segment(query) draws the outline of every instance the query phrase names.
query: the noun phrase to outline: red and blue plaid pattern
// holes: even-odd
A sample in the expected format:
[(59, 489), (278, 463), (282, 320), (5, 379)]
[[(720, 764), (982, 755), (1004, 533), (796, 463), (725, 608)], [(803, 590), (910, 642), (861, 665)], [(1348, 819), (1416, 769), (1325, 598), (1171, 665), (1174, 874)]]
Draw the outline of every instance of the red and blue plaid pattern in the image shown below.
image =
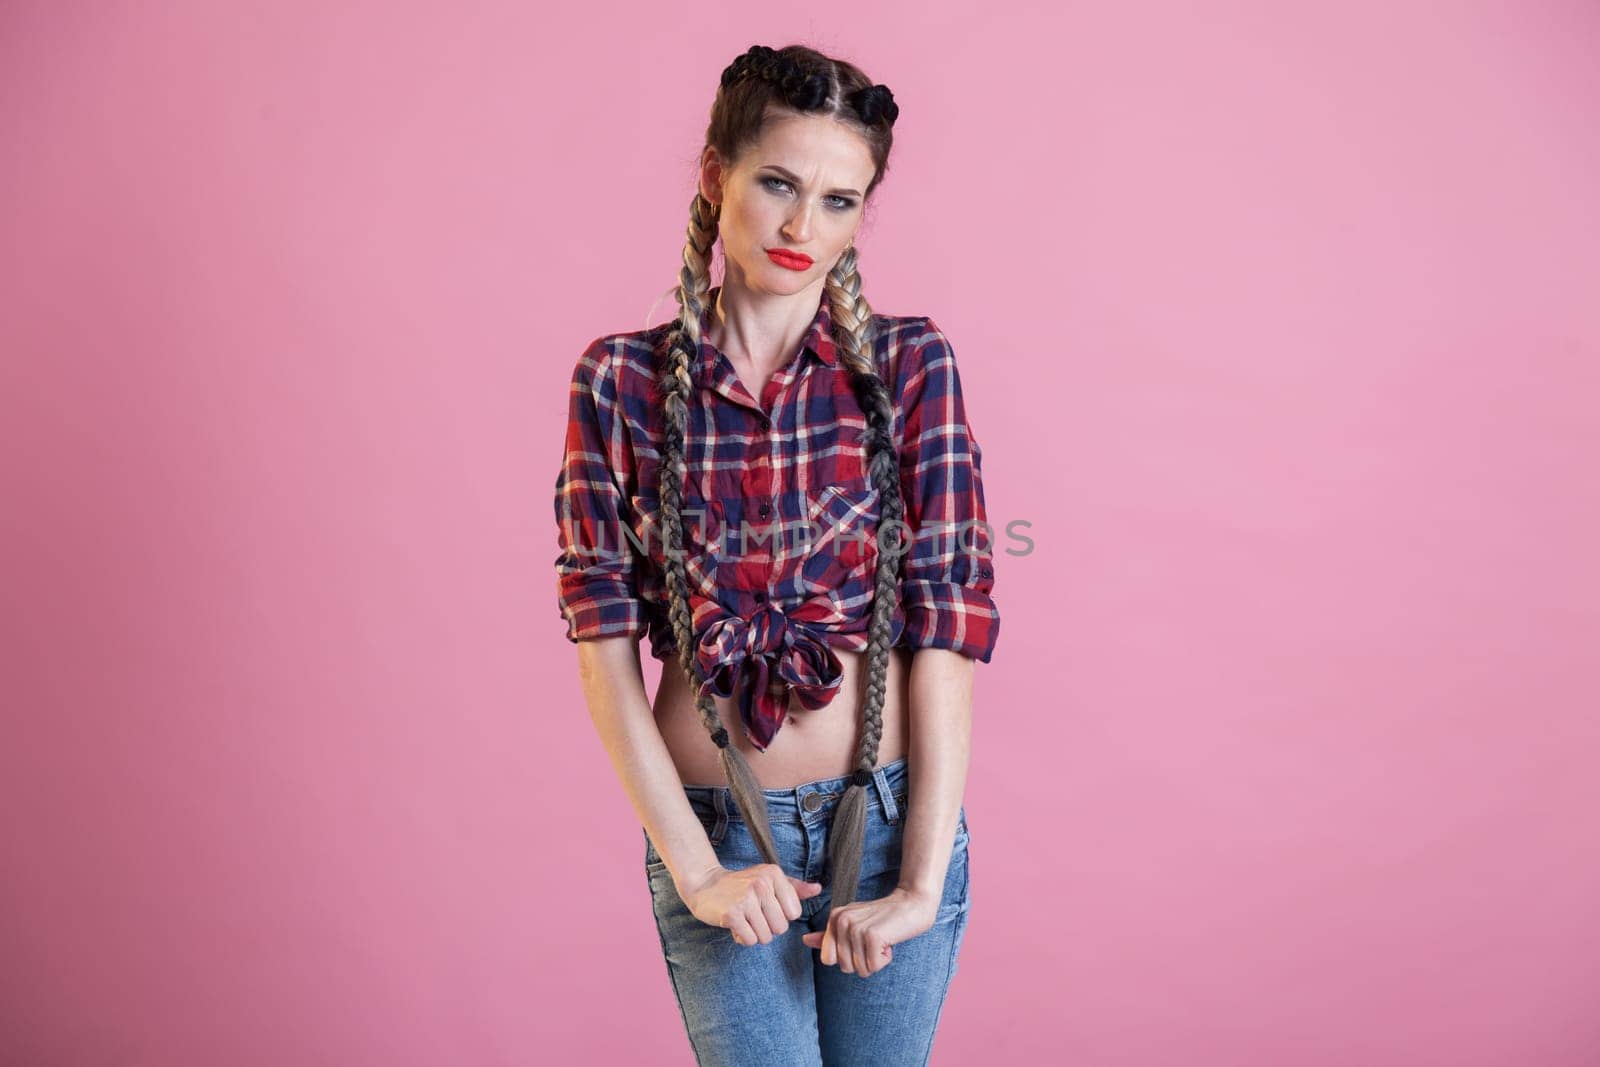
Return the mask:
[[(953, 350), (944, 333), (927, 317), (877, 315), (872, 357), (896, 404), (895, 426), (906, 529), (879, 530), (878, 494), (866, 477), (863, 437), (867, 423), (832, 340), (829, 302), (823, 298), (798, 354), (754, 398), (707, 336), (718, 289), (707, 299), (685, 443), (684, 552), (700, 691), (737, 697), (747, 736), (764, 750), (784, 721), (790, 692), (809, 709), (827, 704), (837, 690), (842, 670), (832, 646), (865, 651), (878, 552), (903, 553), (899, 605), (893, 617), (893, 644), (951, 649), (988, 663), (998, 634), (999, 616), (993, 598), (993, 537), (986, 521), (979, 446), (966, 418)], [(645, 330), (599, 337), (586, 348), (572, 374), (565, 452), (554, 490), (560, 550), (556, 560), (558, 597), (569, 640), (649, 633), (653, 656), (669, 661), (677, 650), (667, 615), (659, 495), (663, 415), (656, 387), (656, 354), (669, 323)]]

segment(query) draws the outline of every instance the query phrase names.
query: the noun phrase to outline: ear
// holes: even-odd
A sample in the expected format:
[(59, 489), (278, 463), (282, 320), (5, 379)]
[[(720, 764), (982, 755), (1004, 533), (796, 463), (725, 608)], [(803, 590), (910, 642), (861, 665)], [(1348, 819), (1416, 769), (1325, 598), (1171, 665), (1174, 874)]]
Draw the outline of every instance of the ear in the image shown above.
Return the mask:
[(722, 185), (725, 177), (723, 163), (715, 148), (708, 145), (702, 154), (699, 179), (699, 193), (711, 203), (720, 205), (722, 200)]

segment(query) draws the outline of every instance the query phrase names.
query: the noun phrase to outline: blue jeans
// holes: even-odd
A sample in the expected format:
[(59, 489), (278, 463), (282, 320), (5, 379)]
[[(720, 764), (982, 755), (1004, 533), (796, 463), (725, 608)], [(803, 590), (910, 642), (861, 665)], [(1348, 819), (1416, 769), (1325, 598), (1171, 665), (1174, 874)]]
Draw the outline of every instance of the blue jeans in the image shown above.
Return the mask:
[[(934, 926), (916, 938), (894, 945), (891, 964), (866, 978), (820, 962), (820, 951), (801, 942), (802, 933), (825, 931), (831, 903), (826, 864), (829, 822), (849, 779), (843, 776), (805, 783), (792, 789), (766, 790), (774, 840), (785, 873), (826, 885), (822, 894), (801, 902), (802, 916), (769, 943), (744, 946), (733, 941), (729, 930), (702, 923), (684, 906), (666, 866), (645, 833), (645, 868), (665, 960), (692, 1048), (701, 1067), (830, 1067), (926, 1065), (969, 916), (968, 827), (963, 807)], [(868, 791), (868, 811), (858, 901), (884, 897), (898, 885), (908, 778), (906, 758), (879, 767)], [(763, 862), (727, 787), (684, 787), (723, 867), (736, 870)]]

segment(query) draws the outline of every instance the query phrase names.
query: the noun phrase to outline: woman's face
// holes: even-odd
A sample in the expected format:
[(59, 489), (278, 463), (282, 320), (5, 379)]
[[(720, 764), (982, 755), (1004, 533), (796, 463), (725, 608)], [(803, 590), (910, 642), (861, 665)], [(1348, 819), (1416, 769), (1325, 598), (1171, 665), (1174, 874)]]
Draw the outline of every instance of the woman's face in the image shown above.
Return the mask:
[(754, 291), (791, 296), (822, 282), (856, 234), (862, 215), (862, 195), (873, 177), (874, 167), (867, 143), (859, 134), (829, 117), (787, 113), (769, 122), (761, 140), (749, 148), (731, 169), (724, 169), (714, 149), (707, 148), (702, 162), (701, 192), (714, 203), (721, 202), (719, 226), (729, 280)]

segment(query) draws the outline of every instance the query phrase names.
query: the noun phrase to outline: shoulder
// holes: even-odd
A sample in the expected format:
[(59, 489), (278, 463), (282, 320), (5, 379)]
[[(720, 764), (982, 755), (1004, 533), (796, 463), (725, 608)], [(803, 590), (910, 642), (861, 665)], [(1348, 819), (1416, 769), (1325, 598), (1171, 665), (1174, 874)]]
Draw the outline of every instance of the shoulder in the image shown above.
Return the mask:
[(925, 315), (874, 315), (875, 332), (874, 352), (880, 374), (893, 388), (894, 395), (904, 398), (917, 392), (928, 375), (945, 373), (954, 366), (954, 350), (949, 338), (931, 316)]
[(914, 347), (925, 343), (930, 334), (939, 331), (931, 317), (926, 315), (891, 315), (875, 313), (873, 317), (875, 335), (879, 342), (897, 350), (909, 346)]
[(647, 329), (600, 334), (584, 346), (573, 369), (573, 384), (610, 396), (647, 394), (655, 376), (657, 353), (669, 324), (661, 324)]

